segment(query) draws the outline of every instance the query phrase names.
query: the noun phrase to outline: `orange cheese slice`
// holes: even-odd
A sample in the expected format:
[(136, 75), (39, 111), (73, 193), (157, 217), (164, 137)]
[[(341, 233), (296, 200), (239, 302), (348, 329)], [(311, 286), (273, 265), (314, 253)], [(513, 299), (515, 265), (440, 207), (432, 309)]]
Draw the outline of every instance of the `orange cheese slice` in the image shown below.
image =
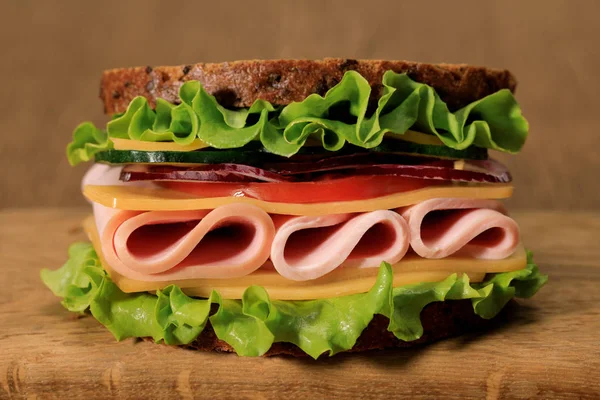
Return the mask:
[(133, 140), (128, 139), (110, 138), (114, 145), (114, 149), (119, 150), (151, 151), (177, 151), (188, 152), (210, 147), (208, 144), (196, 138), (191, 144), (183, 145), (173, 142), (156, 142)]
[[(117, 273), (106, 261), (102, 253), (100, 241), (93, 217), (89, 216), (83, 223), (86, 232), (91, 240), (104, 268), (117, 286), (124, 292), (128, 293), (159, 290), (171, 284), (179, 286), (187, 295), (207, 298), (213, 290), (218, 291), (224, 298), (239, 299), (248, 286), (259, 285), (265, 288), (272, 299), (291, 300), (303, 300), (335, 297), (366, 292), (372, 287), (376, 279), (379, 268), (344, 268), (343, 265), (332, 272), (318, 279), (306, 281), (291, 281), (279, 275), (269, 263), (251, 274), (240, 278), (228, 279), (200, 279), (176, 280), (165, 282), (150, 282), (133, 280)], [(526, 265), (526, 252), (520, 244), (517, 250), (512, 256), (502, 260), (483, 260), (454, 256), (439, 260), (421, 258), (414, 254), (409, 254), (392, 266), (394, 275), (393, 283), (394, 287), (423, 282), (434, 282), (443, 280), (453, 273), (466, 273), (472, 282), (481, 282), (487, 272), (502, 272), (523, 269)]]
[(127, 185), (113, 186), (85, 185), (83, 192), (84, 196), (89, 200), (108, 207), (126, 210), (151, 211), (197, 210), (212, 209), (225, 204), (238, 203), (253, 204), (272, 214), (300, 215), (312, 216), (344, 213), (365, 212), (409, 206), (429, 199), (438, 198), (502, 199), (511, 197), (514, 188), (511, 184), (455, 183), (449, 182), (445, 185), (439, 185), (407, 192), (393, 194), (367, 200), (340, 201), (324, 203), (296, 204), (269, 202), (247, 197), (224, 197), (200, 198), (193, 195), (168, 189), (156, 187), (126, 186)]
[[(180, 151), (185, 152), (198, 150), (210, 147), (210, 145), (199, 139), (195, 139), (189, 144), (183, 145), (173, 142), (155, 142), (116, 138), (111, 138), (115, 150), (122, 150), (149, 151)], [(421, 144), (444, 146), (443, 142), (436, 136), (431, 134), (426, 134), (409, 130), (401, 135), (386, 133), (385, 138), (400, 140)], [(322, 146), (321, 140), (316, 138), (313, 140), (308, 140), (306, 145), (318, 146)]]

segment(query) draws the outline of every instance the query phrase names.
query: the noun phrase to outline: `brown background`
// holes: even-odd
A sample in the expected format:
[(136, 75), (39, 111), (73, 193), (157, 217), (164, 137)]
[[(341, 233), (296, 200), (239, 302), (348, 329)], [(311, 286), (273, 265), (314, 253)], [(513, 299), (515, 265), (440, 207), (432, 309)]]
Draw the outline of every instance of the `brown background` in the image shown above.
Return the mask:
[(600, 145), (598, 128), (600, 121), (600, 1), (480, 1), (292, 1), (162, 2), (157, 0), (85, 2), (77, 1), (0, 1), (0, 133), (0, 208), (28, 206), (68, 206), (84, 204), (79, 192), (79, 181), (86, 167), (70, 168), (63, 153), (73, 128), (85, 119), (103, 124), (102, 105), (97, 98), (99, 78), (103, 69), (123, 66), (179, 64), (254, 58), (314, 58), (331, 57), (403, 59), (433, 62), (460, 62), (507, 68), (515, 73), (520, 83), (516, 94), (531, 125), (531, 135), (525, 150), (517, 157), (501, 157), (513, 171), (517, 188), (512, 207), (551, 209), (600, 209)]

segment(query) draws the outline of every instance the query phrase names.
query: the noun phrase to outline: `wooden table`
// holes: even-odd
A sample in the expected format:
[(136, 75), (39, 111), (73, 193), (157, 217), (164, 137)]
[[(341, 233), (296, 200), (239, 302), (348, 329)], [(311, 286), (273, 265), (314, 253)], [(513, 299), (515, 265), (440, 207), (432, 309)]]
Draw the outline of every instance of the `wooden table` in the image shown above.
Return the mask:
[(39, 270), (45, 267), (56, 268), (65, 261), (68, 243), (85, 237), (77, 225), (89, 210), (27, 209), (0, 211), (0, 265), (3, 271), (0, 287), (0, 398), (135, 398), (158, 397), (207, 398), (392, 398), (442, 397), (447, 398), (600, 398), (600, 213), (555, 213), (543, 212), (515, 213), (527, 244), (535, 251), (536, 259), (542, 270), (550, 275), (550, 282), (533, 299), (522, 302), (509, 319), (485, 334), (468, 335), (416, 349), (343, 355), (317, 361), (284, 357), (264, 358), (241, 358), (231, 354), (201, 353), (131, 340), (117, 343), (109, 332), (91, 317), (79, 318), (65, 310), (39, 280)]

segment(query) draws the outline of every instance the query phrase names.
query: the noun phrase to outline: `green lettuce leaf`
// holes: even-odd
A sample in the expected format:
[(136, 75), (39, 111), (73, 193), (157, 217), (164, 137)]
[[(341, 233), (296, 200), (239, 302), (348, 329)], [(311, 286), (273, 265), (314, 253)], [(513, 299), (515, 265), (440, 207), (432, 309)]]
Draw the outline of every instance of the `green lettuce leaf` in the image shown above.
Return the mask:
[(448, 147), (460, 151), (472, 145), (512, 153), (519, 152), (526, 139), (529, 127), (512, 93), (504, 89), (478, 100), (455, 112), (451, 112), (432, 87), (412, 80), (405, 74), (397, 74), (391, 71), (385, 73), (382, 81), (383, 93), (374, 112), (370, 115), (369, 104), (371, 88), (366, 79), (354, 71), (347, 71), (340, 82), (323, 96), (314, 93), (302, 101), (278, 108), (263, 100), (258, 100), (249, 108), (234, 110), (226, 109), (218, 103), (214, 96), (209, 95), (198, 81), (188, 81), (181, 86), (179, 94), (180, 104), (174, 105), (158, 98), (154, 111), (143, 96), (132, 99), (125, 113), (118, 115), (108, 123), (106, 132), (96, 128), (90, 123), (79, 125), (66, 151), (71, 164), (89, 160), (94, 154), (110, 145), (110, 138), (117, 138), (147, 141), (168, 141), (185, 145), (197, 138), (217, 149), (241, 148), (251, 141), (259, 141), (271, 153), (288, 157), (298, 152), (310, 136), (321, 141), (323, 148), (332, 151), (340, 150), (346, 142), (366, 149), (380, 145), (386, 134), (402, 136), (409, 128), (437, 136)]
[(91, 160), (96, 153), (113, 148), (112, 143), (108, 138), (107, 132), (96, 128), (92, 122), (84, 122), (75, 128), (73, 135), (73, 140), (67, 146), (66, 152), (68, 161), (73, 166), (81, 162), (86, 162)]
[[(229, 343), (240, 356), (256, 356), (264, 354), (276, 342), (292, 342), (315, 359), (324, 353), (332, 355), (352, 348), (375, 314), (382, 314), (390, 319), (388, 329), (398, 338), (405, 341), (417, 340), (424, 333), (419, 314), (426, 305), (437, 301), (470, 299), (475, 313), (484, 318), (493, 318), (512, 297), (531, 297), (547, 280), (547, 276), (541, 274), (528, 252), (528, 265), (522, 270), (488, 275), (483, 283), (471, 284), (467, 276), (454, 274), (440, 282), (416, 284), (392, 288), (393, 275), (391, 266), (384, 262), (380, 267), (376, 282), (369, 292), (327, 299), (299, 301), (271, 300), (264, 288), (257, 286), (247, 288), (241, 300), (223, 299), (216, 291), (207, 299), (189, 298), (176, 286), (171, 285), (154, 293), (124, 293), (109, 279), (90, 243), (74, 243), (69, 250), (69, 260), (57, 271), (42, 270), (41, 279), (58, 296), (63, 298), (62, 303), (69, 311), (82, 312), (88, 309), (94, 317), (109, 329), (118, 340), (130, 337), (152, 337), (155, 341), (175, 345), (189, 344), (200, 334), (209, 320), (218, 338)], [(211, 305), (218, 306), (211, 316)]]
[(528, 298), (534, 295), (540, 287), (544, 285), (548, 279), (548, 276), (540, 274), (538, 268), (533, 262), (533, 254), (529, 251), (527, 252), (528, 264), (526, 269), (498, 274), (489, 275), (484, 283), (474, 285), (483, 295), (472, 300), (474, 309), (476, 313), (484, 318), (493, 318), (513, 297)]

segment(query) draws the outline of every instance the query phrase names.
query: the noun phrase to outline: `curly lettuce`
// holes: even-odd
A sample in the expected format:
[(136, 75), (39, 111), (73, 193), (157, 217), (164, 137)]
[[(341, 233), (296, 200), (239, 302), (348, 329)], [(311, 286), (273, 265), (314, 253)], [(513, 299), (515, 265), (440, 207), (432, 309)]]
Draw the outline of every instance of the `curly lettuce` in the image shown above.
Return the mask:
[[(390, 319), (388, 329), (400, 340), (409, 341), (418, 339), (424, 333), (419, 314), (425, 306), (436, 301), (470, 299), (475, 313), (484, 318), (493, 318), (512, 297), (532, 297), (546, 282), (548, 277), (540, 273), (529, 252), (527, 268), (512, 272), (489, 274), (484, 282), (471, 285), (467, 275), (453, 274), (443, 281), (392, 287), (393, 275), (391, 266), (384, 262), (380, 267), (376, 282), (369, 292), (327, 299), (296, 301), (271, 300), (266, 290), (259, 286), (251, 286), (246, 289), (241, 300), (224, 299), (214, 290), (208, 300), (188, 297), (176, 286), (172, 285), (153, 293), (123, 293), (109, 278), (90, 243), (74, 243), (69, 250), (69, 259), (58, 271), (42, 270), (41, 278), (54, 294), (63, 298), (62, 303), (68, 310), (81, 313), (87, 310), (119, 340), (131, 337), (152, 337), (155, 341), (175, 345), (189, 344), (201, 333), (209, 320), (218, 338), (229, 343), (240, 356), (258, 356), (264, 354), (276, 342), (291, 342), (315, 359), (324, 353), (332, 355), (352, 348), (375, 314), (382, 314)], [(211, 305), (217, 305), (217, 310), (211, 314)]]
[(197, 138), (217, 149), (241, 148), (251, 141), (260, 141), (264, 148), (273, 154), (288, 157), (298, 152), (310, 137), (319, 140), (325, 150), (338, 151), (347, 143), (367, 149), (379, 146), (386, 134), (400, 136), (411, 129), (437, 136), (445, 146), (459, 151), (474, 146), (512, 153), (518, 152), (524, 144), (528, 133), (528, 125), (512, 93), (506, 88), (474, 102), (452, 113), (432, 87), (414, 81), (406, 75), (387, 71), (382, 80), (383, 89), (374, 112), (369, 111), (370, 86), (367, 80), (355, 71), (347, 71), (340, 82), (322, 96), (314, 94), (301, 101), (277, 108), (263, 100), (258, 100), (249, 108), (230, 110), (220, 105), (214, 96), (208, 94), (198, 81), (189, 81), (180, 86), (178, 106), (161, 99), (157, 100), (155, 109), (151, 108), (146, 98), (140, 96), (133, 99), (124, 113), (116, 116), (108, 123), (105, 131), (95, 128), (90, 122), (77, 126), (67, 150), (67, 157), (72, 165), (89, 160), (97, 153), (111, 147), (111, 138), (151, 141), (167, 141), (187, 145)]

